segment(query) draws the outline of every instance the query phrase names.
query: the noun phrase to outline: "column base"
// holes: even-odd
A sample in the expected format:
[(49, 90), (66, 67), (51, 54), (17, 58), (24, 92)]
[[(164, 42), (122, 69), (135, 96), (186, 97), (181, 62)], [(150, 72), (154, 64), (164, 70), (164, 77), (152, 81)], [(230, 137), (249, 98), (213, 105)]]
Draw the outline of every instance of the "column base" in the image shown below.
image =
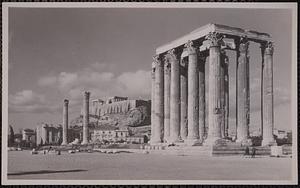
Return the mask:
[(68, 145), (68, 143), (61, 143), (61, 145)]
[(89, 143), (87, 142), (82, 142), (81, 145), (87, 145)]
[(241, 143), (241, 146), (252, 146), (253, 144), (252, 139), (248, 138), (244, 138), (242, 139), (238, 139), (234, 142)]
[(268, 139), (264, 139), (262, 140), (262, 144), (260, 145), (265, 146), (277, 146), (276, 140), (274, 138), (270, 138)]
[(176, 139), (169, 139), (168, 142), (169, 144), (176, 143), (183, 143), (184, 141), (183, 140), (179, 138), (174, 138)]
[(202, 145), (199, 139), (192, 138), (188, 138), (183, 142), (187, 144), (185, 145), (192, 146), (198, 146)]
[(151, 140), (150, 141), (150, 145), (162, 144), (161, 143), (163, 142), (159, 139), (153, 139)]

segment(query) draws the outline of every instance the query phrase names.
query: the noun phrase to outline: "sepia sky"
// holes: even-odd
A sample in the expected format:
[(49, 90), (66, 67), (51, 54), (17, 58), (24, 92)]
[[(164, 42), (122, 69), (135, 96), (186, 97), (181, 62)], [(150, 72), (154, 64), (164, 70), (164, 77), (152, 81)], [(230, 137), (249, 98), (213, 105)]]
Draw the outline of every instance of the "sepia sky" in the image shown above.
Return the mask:
[[(110, 96), (127, 96), (132, 99), (150, 99), (151, 89), (150, 73), (152, 58), (156, 47), (173, 40), (209, 23), (217, 23), (271, 34), (274, 42), (274, 92), (275, 128), (284, 129), (291, 129), (290, 113), (291, 67), (292, 18), (290, 10), (285, 9), (221, 9), (187, 8), (181, 9), (151, 8), (141, 8), (135, 9), (118, 8), (9, 8), (9, 68), (8, 83), (9, 105), (9, 123), (17, 130), (21, 128), (35, 128), (38, 122), (54, 123), (62, 123), (62, 112), (63, 100), (66, 98), (70, 100), (70, 119), (79, 115), (82, 103), (84, 90), (91, 91), (91, 99), (99, 98), (104, 99)], [(260, 87), (261, 57), (259, 44), (250, 43), (249, 51), (250, 55), (250, 78), (251, 114), (250, 127), (260, 127)], [(228, 52), (230, 64), (230, 126), (235, 126), (235, 70), (236, 60), (233, 52)]]

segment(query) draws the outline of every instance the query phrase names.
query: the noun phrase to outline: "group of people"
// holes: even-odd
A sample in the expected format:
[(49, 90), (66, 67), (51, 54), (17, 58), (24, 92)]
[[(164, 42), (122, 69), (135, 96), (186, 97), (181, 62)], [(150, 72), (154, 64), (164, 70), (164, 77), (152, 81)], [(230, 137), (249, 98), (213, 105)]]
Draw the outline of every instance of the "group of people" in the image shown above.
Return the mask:
[[(244, 156), (249, 156), (250, 154), (250, 148), (247, 146), (246, 145), (245, 152)], [(256, 154), (256, 150), (258, 150), (254, 147), (252, 147), (251, 158), (254, 158)]]

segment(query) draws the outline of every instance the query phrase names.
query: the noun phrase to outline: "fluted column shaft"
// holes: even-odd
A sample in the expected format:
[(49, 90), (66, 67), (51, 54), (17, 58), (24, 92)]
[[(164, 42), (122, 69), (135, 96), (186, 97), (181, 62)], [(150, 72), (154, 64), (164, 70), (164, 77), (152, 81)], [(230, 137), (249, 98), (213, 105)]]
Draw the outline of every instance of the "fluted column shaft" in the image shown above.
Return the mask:
[(155, 116), (155, 75), (156, 63), (154, 62), (152, 62), (151, 80), (151, 139), (149, 140), (153, 140), (155, 132), (154, 132)]
[(184, 57), (186, 58), (181, 58), (181, 60), (180, 65), (181, 63), (180, 72), (181, 70), (180, 77), (180, 116), (181, 114), (180, 122), (181, 120), (180, 127), (180, 135), (182, 140), (186, 140), (188, 133), (188, 126), (187, 121), (188, 123), (187, 116), (187, 109), (188, 97), (187, 99), (188, 93), (188, 87), (187, 72), (187, 68), (188, 58)]
[(229, 126), (229, 75), (228, 68), (229, 64), (228, 60), (228, 56), (225, 56), (224, 73), (224, 88), (225, 96), (224, 113), (224, 123), (225, 131), (224, 129), (225, 135), (225, 137), (227, 137), (229, 136), (228, 132)]
[(247, 118), (248, 116), (248, 99), (249, 91), (247, 86), (248, 86), (248, 67), (248, 43), (247, 39), (243, 38), (242, 38), (239, 45), (238, 61), (237, 66), (237, 142), (241, 142), (249, 137), (249, 126)]
[(271, 42), (267, 43), (264, 50), (264, 54), (263, 73), (263, 121), (263, 136), (262, 145), (274, 145), (277, 143), (276, 142), (273, 135), (274, 123), (274, 119), (273, 98), (273, 46)]
[(83, 139), (82, 144), (88, 144), (89, 140), (89, 127), (88, 129), (89, 123), (89, 104), (90, 92), (84, 92), (83, 110)]
[(64, 101), (63, 112), (63, 136), (62, 145), (64, 145), (68, 144), (68, 107), (69, 101), (65, 99)]
[(188, 133), (187, 144), (190, 145), (194, 145), (199, 143), (199, 73), (197, 57), (196, 49), (192, 46), (192, 43), (187, 43), (187, 50), (189, 55), (188, 58)]
[(221, 100), (221, 74), (220, 47), (223, 36), (218, 33), (213, 32), (209, 34), (206, 38), (210, 41), (209, 56), (209, 95), (208, 99), (209, 107), (208, 112), (209, 128), (208, 137), (206, 141), (207, 144), (215, 144), (215, 141), (221, 138), (221, 125), (222, 121)]
[(205, 109), (205, 68), (206, 56), (204, 55), (199, 54), (199, 61), (198, 59), (199, 65), (199, 138), (200, 142), (202, 142), (204, 141), (205, 131), (205, 120), (206, 116)]
[(170, 100), (170, 138), (169, 142), (178, 142), (180, 139), (180, 68), (179, 61), (177, 57), (177, 54), (175, 54), (175, 50), (173, 49), (174, 50), (170, 50), (166, 56), (166, 59), (170, 62), (171, 66), (171, 73), (170, 94), (171, 97)]
[(153, 137), (151, 143), (161, 143), (163, 138), (164, 118), (164, 69), (163, 62), (157, 58), (159, 57), (157, 55), (155, 58), (156, 65), (155, 72), (155, 84), (154, 103), (154, 118)]
[(164, 142), (166, 142), (169, 140), (170, 132), (170, 82), (171, 70), (170, 63), (166, 61), (164, 65)]

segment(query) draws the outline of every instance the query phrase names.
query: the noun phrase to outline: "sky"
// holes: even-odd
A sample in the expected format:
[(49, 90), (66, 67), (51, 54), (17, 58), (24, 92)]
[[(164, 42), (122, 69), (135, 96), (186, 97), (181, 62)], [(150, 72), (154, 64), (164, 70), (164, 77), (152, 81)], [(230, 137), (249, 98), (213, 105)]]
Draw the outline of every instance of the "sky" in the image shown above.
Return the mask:
[[(24, 128), (35, 128), (39, 122), (54, 124), (62, 123), (62, 115), (63, 101), (66, 97), (69, 101), (70, 119), (77, 117), (80, 113), (83, 99), (83, 92), (86, 90), (91, 92), (91, 99), (104, 99), (111, 96), (127, 96), (131, 99), (143, 99), (147, 100), (151, 98), (151, 82), (150, 75), (152, 59), (156, 48), (209, 23), (216, 23), (268, 33), (272, 36), (274, 43), (274, 120), (275, 128), (288, 130), (292, 128), (290, 119), (291, 71), (292, 16), (290, 10), (284, 9), (232, 9), (186, 8), (182, 9), (152, 8), (142, 8), (136, 9), (118, 8), (9, 8), (9, 17), (8, 95), (8, 122), (17, 130)], [(250, 122), (250, 127), (260, 127), (260, 87), (261, 57), (259, 45), (254, 43), (250, 43), (249, 51), (250, 59), (250, 105), (251, 109)], [(235, 126), (235, 76), (236, 58), (234, 52), (228, 51), (229, 60), (230, 90), (230, 126)]]

